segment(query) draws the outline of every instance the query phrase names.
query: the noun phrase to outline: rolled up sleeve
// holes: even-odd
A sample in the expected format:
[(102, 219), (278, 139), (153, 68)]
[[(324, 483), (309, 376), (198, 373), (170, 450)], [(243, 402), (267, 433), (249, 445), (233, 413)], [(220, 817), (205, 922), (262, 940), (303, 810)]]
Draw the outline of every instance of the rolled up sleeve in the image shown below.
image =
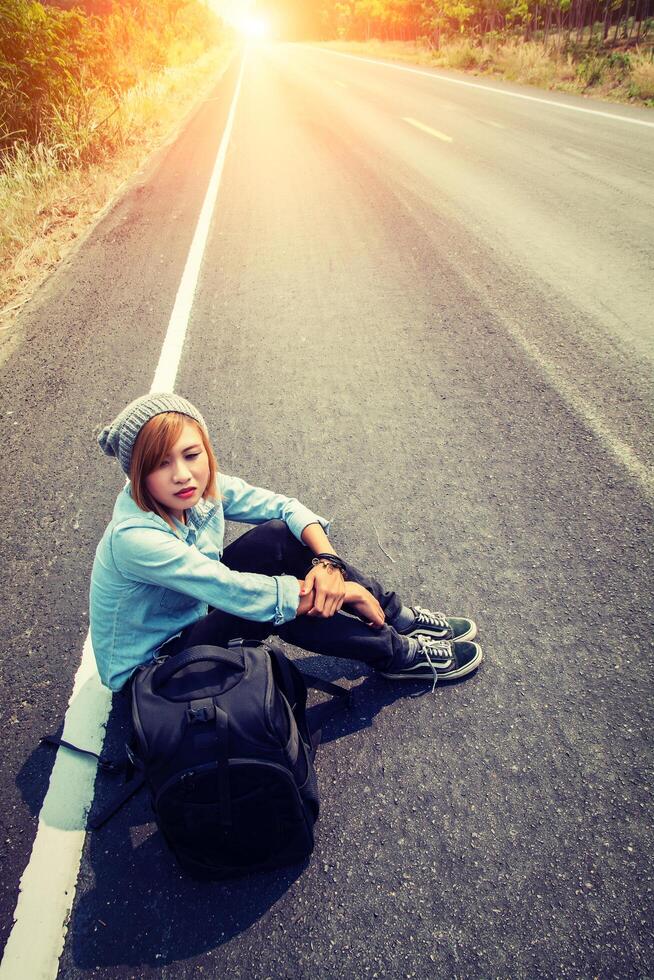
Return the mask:
[(275, 519), (283, 520), (293, 535), (300, 541), (303, 530), (310, 524), (319, 523), (328, 535), (332, 524), (326, 519), (316, 514), (297, 500), (259, 487), (251, 486), (240, 478), (219, 474), (219, 483), (225, 517), (230, 520), (258, 524)]
[(112, 555), (117, 568), (122, 575), (131, 580), (161, 587), (185, 594), (224, 611), (252, 621), (269, 622), (279, 625), (296, 617), (299, 601), (299, 583), (295, 577), (288, 575), (272, 576), (234, 571), (218, 561), (202, 554), (195, 545), (190, 545), (173, 534), (158, 527), (119, 525), (112, 534)]
[(273, 621), (277, 626), (296, 618), (300, 599), (300, 587), (299, 582), (295, 577), (287, 575), (274, 576), (274, 578), (278, 585), (278, 601)]

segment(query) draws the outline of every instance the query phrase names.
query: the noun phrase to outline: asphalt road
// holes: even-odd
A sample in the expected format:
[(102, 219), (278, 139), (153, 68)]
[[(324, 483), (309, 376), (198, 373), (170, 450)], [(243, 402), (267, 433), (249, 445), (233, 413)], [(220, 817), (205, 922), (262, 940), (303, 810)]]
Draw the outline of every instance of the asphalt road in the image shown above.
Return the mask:
[[(198, 885), (180, 876), (149, 821), (147, 801), (138, 798), (101, 832), (87, 837), (59, 978), (332, 977), (644, 977), (653, 975), (651, 829), (652, 294), (654, 135), (646, 112), (441, 72), (429, 77), (306, 48), (274, 46), (251, 50), (176, 387), (204, 411), (223, 470), (293, 495), (332, 519), (337, 549), (415, 602), (477, 619), (486, 659), (476, 676), (432, 693), (371, 677), (352, 662), (309, 660), (312, 668), (357, 687), (353, 713), (329, 725), (318, 764), (324, 808), (310, 865), (225, 885)], [(88, 623), (87, 587), (93, 551), (123, 480), (95, 448), (94, 433), (126, 402), (149, 388), (235, 86), (236, 63), (174, 141), (159, 154), (21, 315), (19, 345), (0, 369), (5, 508), (2, 687), (2, 942), (6, 941), (53, 758), (37, 741), (65, 712)], [(126, 730), (126, 705), (117, 698), (107, 734), (108, 751), (118, 752)], [(99, 781), (100, 802), (113, 786)]]

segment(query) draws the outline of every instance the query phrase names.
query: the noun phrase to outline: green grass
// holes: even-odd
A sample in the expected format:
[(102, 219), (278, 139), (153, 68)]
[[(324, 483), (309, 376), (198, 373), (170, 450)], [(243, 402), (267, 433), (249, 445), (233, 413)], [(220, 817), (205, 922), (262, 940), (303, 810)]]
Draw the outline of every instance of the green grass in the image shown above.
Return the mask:
[[(40, 282), (49, 275), (128, 177), (135, 172), (148, 156), (197, 100), (212, 87), (231, 56), (231, 42), (226, 42), (195, 59), (144, 77), (121, 95), (120, 104), (98, 97), (93, 102), (81, 128), (72, 106), (61, 109), (61, 132), (71, 126), (71, 140), (56, 143), (19, 141), (5, 153), (4, 167), (0, 172), (0, 331), (9, 331), (15, 315)], [(87, 135), (93, 146), (93, 154), (87, 154)]]
[(96, 7), (69, 2), (66, 10), (34, 0), (0, 0), (0, 322), (0, 342), (7, 336), (12, 317), (41, 281), (55, 266), (120, 186), (182, 115), (214, 81), (229, 59), (233, 45), (232, 34), (202, 0), (136, 0), (107, 7), (102, 16), (91, 12)]

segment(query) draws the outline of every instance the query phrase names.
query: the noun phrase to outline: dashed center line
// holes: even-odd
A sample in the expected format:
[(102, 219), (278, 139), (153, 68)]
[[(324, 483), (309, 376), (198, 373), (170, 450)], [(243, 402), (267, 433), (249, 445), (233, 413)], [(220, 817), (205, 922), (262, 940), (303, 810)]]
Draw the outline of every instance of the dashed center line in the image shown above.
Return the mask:
[(402, 117), (404, 121), (418, 129), (443, 141), (449, 143), (453, 142), (453, 137), (439, 131), (410, 117)]
[[(437, 82), (442, 82), (476, 89), (508, 97), (547, 105), (561, 110), (578, 112), (605, 118), (615, 121), (654, 128), (654, 121), (647, 119), (625, 116), (615, 113), (593, 109), (519, 92), (508, 90), (485, 84), (472, 82), (439, 74), (437, 71), (415, 68), (404, 65), (393, 64), (389, 62), (322, 48), (315, 45), (312, 50), (322, 53), (375, 65), (397, 71), (414, 74), (429, 78)], [(648, 110), (642, 110), (644, 114)]]
[(593, 158), (584, 152), (571, 147), (564, 147), (564, 150), (568, 153), (585, 160), (590, 160)]

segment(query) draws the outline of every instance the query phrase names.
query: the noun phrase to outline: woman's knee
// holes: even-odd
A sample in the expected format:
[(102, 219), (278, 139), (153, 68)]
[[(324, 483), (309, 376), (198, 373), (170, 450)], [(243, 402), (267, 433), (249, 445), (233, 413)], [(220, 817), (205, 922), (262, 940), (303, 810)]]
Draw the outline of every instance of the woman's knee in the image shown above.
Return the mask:
[(254, 530), (256, 538), (260, 546), (270, 549), (276, 553), (280, 558), (291, 552), (292, 553), (297, 549), (303, 550), (304, 546), (296, 539), (284, 521), (277, 519), (272, 519), (258, 526)]
[(257, 525), (244, 533), (225, 548), (222, 560), (226, 566), (236, 571), (275, 575), (295, 572), (296, 567), (302, 566), (303, 573), (310, 564), (311, 554), (294, 536), (288, 529), (284, 521), (274, 519)]
[(276, 551), (282, 564), (289, 566), (289, 571), (298, 572), (298, 561), (302, 567), (303, 572), (310, 564), (310, 552), (295, 536), (289, 529), (284, 521), (277, 519), (273, 519), (260, 526), (263, 531), (269, 543)]
[(281, 535), (285, 536), (289, 531), (287, 524), (282, 519), (270, 519), (262, 525), (260, 525), (261, 529), (273, 535)]
[(269, 547), (275, 547), (281, 550), (285, 549), (295, 539), (284, 521), (277, 519), (272, 519), (260, 525), (255, 529), (257, 539)]

